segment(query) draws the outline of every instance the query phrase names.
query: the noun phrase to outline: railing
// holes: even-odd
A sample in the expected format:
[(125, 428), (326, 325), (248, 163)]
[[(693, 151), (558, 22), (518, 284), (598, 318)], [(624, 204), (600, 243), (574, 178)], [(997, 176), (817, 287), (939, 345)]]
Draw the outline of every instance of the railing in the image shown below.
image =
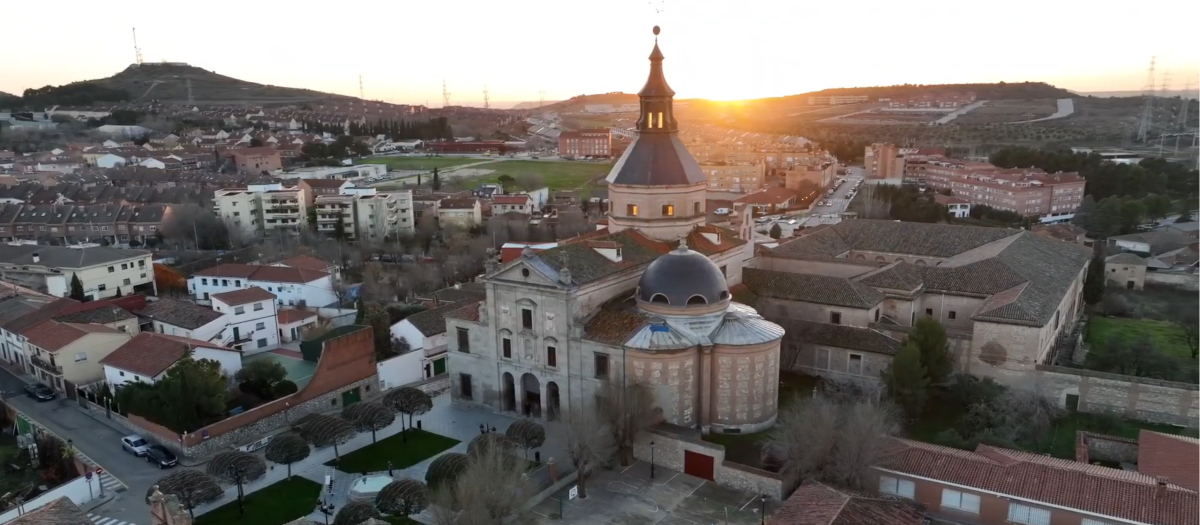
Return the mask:
[(432, 357), (446, 353), (449, 346), (444, 344), (442, 345), (436, 346), (424, 349), (424, 354), (426, 358)]
[(31, 356), (30, 359), (31, 363), (36, 367), (53, 374), (58, 375), (62, 375), (63, 371), (62, 366), (49, 363), (35, 356)]

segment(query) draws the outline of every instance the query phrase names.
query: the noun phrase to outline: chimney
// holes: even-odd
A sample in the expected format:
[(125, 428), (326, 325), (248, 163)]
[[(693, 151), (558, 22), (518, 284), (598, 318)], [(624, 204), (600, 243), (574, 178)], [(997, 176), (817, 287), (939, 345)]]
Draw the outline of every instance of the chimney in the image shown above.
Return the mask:
[(1169, 478), (1161, 476), (1157, 476), (1156, 479), (1157, 484), (1155, 492), (1155, 499), (1164, 499), (1167, 495), (1167, 491), (1169, 480)]
[(39, 263), (40, 259), (40, 258), (39, 254), (35, 252), (35, 253), (32, 254), (32, 261), (35, 263)]

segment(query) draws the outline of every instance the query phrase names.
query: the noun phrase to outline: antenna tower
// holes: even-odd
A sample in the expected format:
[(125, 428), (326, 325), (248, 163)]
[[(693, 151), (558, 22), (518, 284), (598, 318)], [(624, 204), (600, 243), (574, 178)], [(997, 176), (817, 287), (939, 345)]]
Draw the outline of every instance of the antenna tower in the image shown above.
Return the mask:
[(485, 84), (483, 91), (484, 103), (484, 109), (490, 109), (490, 104), (488, 86)]
[(545, 91), (543, 90), (539, 92), (539, 103), (538, 107), (539, 109), (543, 106), (544, 106)]
[(133, 28), (132, 31), (133, 35), (133, 39), (135, 54), (135, 63), (140, 66), (143, 62), (143, 58), (141, 50), (137, 43), (136, 36), (136, 28)]
[(1147, 76), (1147, 80), (1143, 92), (1144, 104), (1136, 139), (1144, 143), (1148, 138), (1152, 124), (1155, 92), (1154, 71), (1155, 67), (1156, 57), (1152, 57)]
[(443, 108), (450, 107), (450, 96), (451, 94), (448, 89), (445, 79), (443, 79), (443, 90), (442, 94), (443, 100)]
[(191, 79), (189, 78), (186, 83), (187, 91), (187, 96), (188, 104), (190, 105), (194, 104), (194, 100), (193, 95)]
[(360, 74), (358, 79), (359, 81), (360, 96), (360, 100), (364, 100), (365, 101), (364, 91), (363, 78), (361, 74)]
[(1178, 114), (1177, 126), (1180, 131), (1184, 131), (1186, 128), (1192, 93), (1192, 84), (1190, 79), (1187, 83), (1181, 96), (1181, 100), (1182, 106)]

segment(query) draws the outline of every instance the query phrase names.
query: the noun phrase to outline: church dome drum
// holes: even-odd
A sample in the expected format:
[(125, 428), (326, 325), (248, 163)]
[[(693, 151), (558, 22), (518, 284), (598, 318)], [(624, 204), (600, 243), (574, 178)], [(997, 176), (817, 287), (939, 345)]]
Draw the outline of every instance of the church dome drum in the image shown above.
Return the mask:
[(720, 268), (706, 256), (681, 244), (679, 248), (659, 257), (647, 267), (638, 284), (637, 298), (642, 301), (651, 303), (675, 306), (716, 304), (730, 299), (726, 278)]

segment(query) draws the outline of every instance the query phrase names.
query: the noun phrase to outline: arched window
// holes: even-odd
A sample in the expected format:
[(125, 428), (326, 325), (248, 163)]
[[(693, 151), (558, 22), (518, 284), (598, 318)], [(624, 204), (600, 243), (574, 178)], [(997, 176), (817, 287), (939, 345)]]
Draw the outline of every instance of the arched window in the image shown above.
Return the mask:
[(722, 291), (720, 294), (720, 300), (726, 300), (729, 298), (730, 294), (728, 291)]
[(874, 260), (877, 262), (886, 262), (886, 260), (883, 256), (879, 256)]
[(861, 254), (857, 254), (855, 257), (855, 259), (861, 260), (865, 260), (865, 255)]
[(907, 261), (902, 257), (898, 257), (896, 260), (896, 262), (900, 263), (904, 263)]
[(914, 263), (915, 265), (920, 266), (927, 266), (927, 264), (924, 260), (920, 259), (917, 259)]
[(669, 299), (665, 295), (660, 293), (656, 293), (651, 297), (650, 301), (651, 303), (666, 304), (670, 304)]
[(706, 298), (701, 295), (698, 294), (691, 296), (688, 300), (686, 304), (689, 305), (701, 305), (708, 304)]

